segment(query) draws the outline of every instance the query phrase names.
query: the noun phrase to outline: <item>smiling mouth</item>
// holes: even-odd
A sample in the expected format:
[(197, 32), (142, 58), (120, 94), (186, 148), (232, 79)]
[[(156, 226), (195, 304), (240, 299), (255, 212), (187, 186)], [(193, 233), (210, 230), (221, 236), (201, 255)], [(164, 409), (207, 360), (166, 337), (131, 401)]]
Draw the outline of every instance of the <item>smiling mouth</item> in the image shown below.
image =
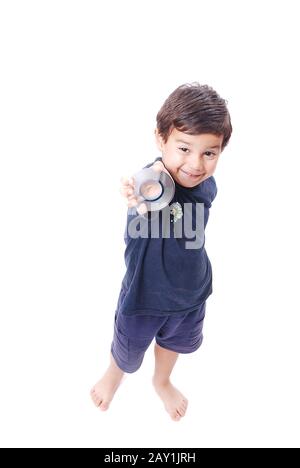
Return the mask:
[(193, 179), (199, 178), (200, 177), (204, 175), (202, 174), (193, 174), (185, 171), (181, 169), (180, 168), (181, 172), (182, 172), (189, 177)]

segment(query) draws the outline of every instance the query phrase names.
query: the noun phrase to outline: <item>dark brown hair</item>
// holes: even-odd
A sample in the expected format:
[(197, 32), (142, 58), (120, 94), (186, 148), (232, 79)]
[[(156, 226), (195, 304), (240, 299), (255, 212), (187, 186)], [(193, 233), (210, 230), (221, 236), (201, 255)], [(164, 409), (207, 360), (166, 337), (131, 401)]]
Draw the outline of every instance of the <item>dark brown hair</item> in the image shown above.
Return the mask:
[(198, 134), (209, 133), (219, 136), (223, 135), (222, 150), (226, 147), (231, 135), (232, 129), (230, 115), (226, 106), (227, 102), (219, 96), (215, 90), (207, 85), (201, 85), (197, 82), (193, 82), (184, 84), (175, 89), (168, 97), (159, 111), (156, 118), (158, 131), (165, 143), (174, 128), (185, 133), (194, 135)]

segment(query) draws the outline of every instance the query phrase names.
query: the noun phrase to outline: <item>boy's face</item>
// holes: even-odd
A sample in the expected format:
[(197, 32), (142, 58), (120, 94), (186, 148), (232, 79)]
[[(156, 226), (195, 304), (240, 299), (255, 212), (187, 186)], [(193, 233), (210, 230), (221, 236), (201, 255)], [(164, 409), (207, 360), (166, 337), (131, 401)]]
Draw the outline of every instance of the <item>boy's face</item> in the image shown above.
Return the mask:
[(162, 159), (165, 166), (177, 183), (183, 186), (191, 188), (197, 185), (209, 177), (214, 173), (221, 151), (223, 136), (217, 136), (209, 133), (196, 135), (191, 135), (181, 132), (174, 128), (165, 144), (156, 127), (155, 131), (156, 141), (158, 148), (162, 153)]

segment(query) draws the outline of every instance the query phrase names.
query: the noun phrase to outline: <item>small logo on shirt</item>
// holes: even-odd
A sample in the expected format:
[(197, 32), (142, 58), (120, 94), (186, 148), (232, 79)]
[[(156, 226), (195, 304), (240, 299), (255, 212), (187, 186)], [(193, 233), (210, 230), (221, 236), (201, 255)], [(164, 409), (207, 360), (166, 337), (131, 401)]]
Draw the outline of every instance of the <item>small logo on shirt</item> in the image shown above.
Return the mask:
[(173, 217), (171, 220), (171, 222), (175, 222), (183, 216), (183, 212), (182, 207), (179, 202), (176, 202), (171, 205), (170, 206), (170, 212)]

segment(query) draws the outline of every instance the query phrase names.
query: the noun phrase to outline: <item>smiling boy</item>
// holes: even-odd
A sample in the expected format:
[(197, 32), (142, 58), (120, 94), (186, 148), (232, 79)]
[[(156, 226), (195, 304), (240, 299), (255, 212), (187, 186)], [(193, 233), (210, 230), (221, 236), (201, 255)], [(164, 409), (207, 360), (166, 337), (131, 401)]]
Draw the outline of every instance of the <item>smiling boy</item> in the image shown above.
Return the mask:
[[(152, 382), (167, 411), (175, 422), (179, 420), (186, 414), (188, 400), (169, 380), (179, 354), (193, 353), (201, 346), (203, 338), (202, 330), (206, 309), (206, 301), (212, 292), (212, 268), (203, 243), (196, 249), (186, 249), (185, 236), (175, 237), (177, 218), (173, 217), (170, 237), (126, 237), (125, 261), (127, 269), (123, 279), (114, 318), (114, 334), (111, 347), (110, 364), (103, 377), (91, 390), (91, 396), (96, 406), (103, 410), (107, 409), (125, 373), (135, 372), (141, 365), (146, 351), (154, 338), (155, 367)], [(175, 193), (168, 207), (181, 207), (183, 218), (187, 217), (184, 208), (187, 203), (194, 208), (201, 203), (204, 215), (203, 224), (205, 229), (208, 220), (210, 207), (217, 193), (217, 187), (213, 175), (220, 157), (231, 136), (232, 129), (230, 116), (225, 101), (211, 87), (197, 83), (180, 85), (167, 99), (158, 113), (155, 140), (161, 155), (145, 167), (151, 167), (158, 172), (165, 171), (174, 179)], [(146, 204), (134, 194), (134, 179), (125, 177), (122, 181), (121, 191), (129, 208), (127, 216), (127, 227), (134, 218), (148, 216)], [(192, 222), (199, 215), (195, 208), (192, 212)]]

